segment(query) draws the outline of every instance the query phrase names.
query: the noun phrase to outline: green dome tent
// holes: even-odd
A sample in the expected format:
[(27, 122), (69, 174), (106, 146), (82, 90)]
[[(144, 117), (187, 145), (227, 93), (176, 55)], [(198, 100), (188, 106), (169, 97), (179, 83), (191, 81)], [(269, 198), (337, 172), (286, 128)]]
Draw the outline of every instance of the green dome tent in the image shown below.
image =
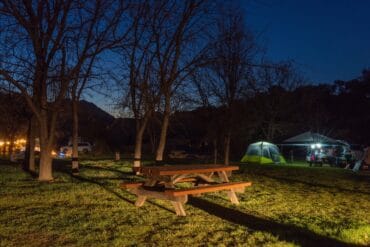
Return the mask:
[(249, 145), (246, 153), (241, 160), (241, 162), (245, 162), (263, 164), (272, 164), (270, 163), (279, 164), (285, 164), (286, 162), (284, 158), (279, 151), (278, 147), (274, 144), (266, 142), (257, 142)]

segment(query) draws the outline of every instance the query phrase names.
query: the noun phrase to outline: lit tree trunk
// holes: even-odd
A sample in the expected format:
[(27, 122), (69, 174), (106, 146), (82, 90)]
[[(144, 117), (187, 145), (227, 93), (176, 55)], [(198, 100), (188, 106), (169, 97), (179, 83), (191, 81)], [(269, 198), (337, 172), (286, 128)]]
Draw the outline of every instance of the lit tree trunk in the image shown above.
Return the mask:
[(118, 152), (117, 150), (115, 153), (115, 161), (119, 161), (121, 159), (120, 154), (119, 150)]
[(168, 125), (169, 127), (170, 110), (171, 112), (170, 105), (170, 97), (168, 96), (166, 96), (165, 103), (165, 107), (160, 136), (160, 138), (157, 150), (156, 157), (156, 162), (162, 162), (163, 160), (163, 156), (165, 148), (167, 135)]
[(228, 132), (225, 137), (224, 150), (224, 163), (225, 165), (229, 165), (230, 148), (231, 136), (231, 131), (228, 131)]
[(43, 111), (39, 122), (40, 136), (40, 161), (39, 176), (38, 180), (41, 181), (49, 181), (53, 180), (52, 171), (52, 160), (50, 156), (51, 148), (51, 147), (48, 136), (47, 114), (45, 111)]
[(72, 103), (72, 115), (73, 121), (72, 140), (72, 174), (77, 175), (78, 175), (79, 171), (78, 152), (78, 103), (79, 103), (77, 99), (74, 97), (73, 96)]
[(41, 181), (51, 181), (53, 180), (52, 171), (52, 160), (50, 156), (50, 148), (48, 147), (44, 148), (42, 148), (40, 154), (40, 161), (39, 176), (38, 180)]
[(52, 160), (51, 153), (54, 142), (55, 129), (57, 118), (57, 111), (52, 111), (50, 118), (48, 118), (48, 113), (45, 106), (39, 116), (39, 127), (40, 135), (39, 133), (40, 143), (40, 154), (39, 177), (39, 181), (49, 181), (53, 180), (52, 171)]
[(144, 129), (145, 129), (142, 125), (140, 129), (136, 134), (135, 144), (134, 159), (134, 168), (141, 167), (142, 148), (142, 144)]
[(137, 129), (135, 142), (134, 161), (134, 167), (141, 167), (142, 149), (142, 145), (143, 137), (147, 124), (149, 120), (149, 114), (145, 115), (143, 120), (141, 124), (137, 122)]

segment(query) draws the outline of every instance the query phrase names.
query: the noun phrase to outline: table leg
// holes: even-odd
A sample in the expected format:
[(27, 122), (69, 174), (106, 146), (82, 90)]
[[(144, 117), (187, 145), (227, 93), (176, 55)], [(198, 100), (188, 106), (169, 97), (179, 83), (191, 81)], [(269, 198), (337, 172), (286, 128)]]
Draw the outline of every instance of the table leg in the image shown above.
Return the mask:
[(221, 181), (224, 182), (229, 182), (228, 176), (227, 175), (225, 171), (220, 171), (222, 172), (217, 172), (219, 177), (220, 177)]
[(239, 201), (234, 190), (232, 189), (229, 191), (227, 191), (227, 194), (231, 202), (231, 203), (236, 204), (238, 205), (239, 203)]
[(168, 189), (175, 189), (175, 185), (173, 181), (172, 180), (168, 182), (165, 182), (164, 185), (167, 190)]
[(143, 206), (143, 205), (145, 202), (147, 198), (147, 196), (139, 195), (138, 196), (138, 197), (135, 203), (135, 206), (139, 207)]
[[(229, 190), (231, 191), (227, 191), (227, 193), (228, 197), (233, 204), (239, 204), (239, 201), (237, 197), (234, 189)], [(219, 177), (220, 177), (223, 182), (229, 182), (228, 176), (226, 172), (224, 171), (220, 171), (222, 172), (218, 172)]]
[(180, 202), (171, 201), (171, 202), (173, 205), (175, 209), (177, 217), (178, 216), (186, 216), (186, 213), (182, 203)]
[(150, 180), (146, 181), (144, 185), (147, 186), (152, 187), (156, 185), (157, 181), (158, 180), (152, 179), (148, 179)]

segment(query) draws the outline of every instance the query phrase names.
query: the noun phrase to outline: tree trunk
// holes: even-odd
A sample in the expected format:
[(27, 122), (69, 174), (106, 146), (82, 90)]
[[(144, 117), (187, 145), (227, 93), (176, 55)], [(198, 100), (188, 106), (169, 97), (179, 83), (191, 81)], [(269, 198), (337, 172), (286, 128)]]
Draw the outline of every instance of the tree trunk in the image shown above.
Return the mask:
[(230, 148), (231, 136), (231, 134), (229, 130), (225, 137), (224, 150), (224, 163), (225, 165), (229, 165)]
[(154, 154), (156, 152), (157, 140), (155, 131), (153, 127), (150, 127), (148, 131), (148, 134), (150, 139), (151, 149), (151, 153)]
[(170, 98), (168, 95), (165, 100), (165, 109), (163, 118), (161, 131), (160, 138), (157, 150), (156, 157), (156, 162), (162, 162), (163, 160), (163, 156), (165, 148), (167, 135), (167, 132), (169, 124), (170, 112), (171, 112), (170, 105)]
[(137, 127), (135, 143), (134, 160), (134, 170), (139, 167), (141, 167), (142, 148), (143, 135), (144, 135), (147, 124), (149, 120), (149, 115), (145, 115), (141, 125), (139, 121), (137, 123)]
[(26, 143), (24, 159), (22, 165), (22, 169), (25, 171), (29, 171), (29, 164), (30, 148), (30, 140), (31, 124), (31, 120), (30, 118), (28, 122), (27, 139)]
[(44, 111), (41, 116), (40, 119), (39, 123), (40, 137), (40, 161), (39, 176), (38, 180), (41, 181), (49, 181), (53, 180), (52, 171), (52, 160), (50, 156), (51, 150), (51, 144), (48, 137), (47, 115), (47, 111)]
[(75, 99), (72, 99), (72, 115), (73, 121), (72, 140), (72, 174), (74, 175), (78, 175), (79, 173), (78, 151), (78, 103), (79, 103), (77, 99), (73, 98)]
[(115, 153), (115, 161), (120, 161), (121, 157), (120, 159), (120, 153), (121, 152), (117, 151)]
[(34, 152), (35, 146), (35, 130), (34, 121), (35, 121), (34, 117), (31, 117), (29, 120), (29, 124), (27, 134), (27, 140), (26, 144), (25, 157), (23, 163), (23, 169), (27, 171), (34, 172), (35, 172), (35, 156)]
[(6, 141), (5, 141), (2, 147), (2, 155), (5, 156), (6, 154)]
[(214, 153), (213, 151), (214, 155), (214, 164), (217, 164), (218, 154), (217, 138), (214, 138), (213, 141), (213, 147)]
[(10, 137), (9, 153), (9, 157), (12, 157), (14, 149), (14, 141), (15, 137), (14, 139), (14, 134), (11, 134)]
[(28, 162), (29, 171), (34, 172), (36, 171), (35, 158), (35, 147), (36, 129), (36, 121), (35, 117), (32, 117), (30, 122), (30, 126), (28, 140), (29, 151)]
[(53, 180), (52, 171), (52, 160), (50, 156), (50, 149), (49, 147), (43, 148), (41, 145), (40, 159), (40, 163), (39, 176), (38, 180), (41, 181), (51, 181)]
[(29, 171), (34, 172), (36, 172), (35, 152), (35, 136), (33, 132), (30, 136), (33, 138), (31, 139), (29, 139), (29, 152), (28, 161), (27, 159)]
[(134, 160), (134, 165), (132, 166), (136, 167), (134, 168), (141, 167), (142, 148), (142, 142), (144, 130), (145, 129), (141, 127), (137, 134), (136, 135), (135, 143)]

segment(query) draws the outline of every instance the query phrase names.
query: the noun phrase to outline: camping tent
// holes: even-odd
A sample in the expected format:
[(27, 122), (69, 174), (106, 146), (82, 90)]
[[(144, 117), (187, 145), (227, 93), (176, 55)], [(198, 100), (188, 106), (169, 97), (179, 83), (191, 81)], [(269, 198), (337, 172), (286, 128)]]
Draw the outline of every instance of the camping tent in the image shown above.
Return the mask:
[(343, 143), (339, 141), (323, 135), (309, 131), (303, 133), (287, 139), (283, 141), (283, 145), (307, 145), (311, 144), (320, 143), (331, 145), (343, 145)]
[(311, 159), (318, 163), (322, 163), (324, 159), (328, 163), (334, 165), (339, 165), (347, 162), (346, 154), (350, 147), (350, 146), (347, 142), (340, 140), (336, 140), (318, 133), (308, 131), (292, 137), (285, 140), (280, 144), (281, 148), (290, 147), (290, 151), (292, 160), (293, 160), (293, 150), (300, 155), (297, 156), (302, 156), (304, 150), (307, 161), (311, 162)]
[(265, 142), (257, 142), (249, 145), (246, 153), (241, 160), (241, 162), (247, 162), (263, 164), (280, 163), (286, 163), (286, 162), (283, 156), (281, 155), (277, 146), (271, 143)]

